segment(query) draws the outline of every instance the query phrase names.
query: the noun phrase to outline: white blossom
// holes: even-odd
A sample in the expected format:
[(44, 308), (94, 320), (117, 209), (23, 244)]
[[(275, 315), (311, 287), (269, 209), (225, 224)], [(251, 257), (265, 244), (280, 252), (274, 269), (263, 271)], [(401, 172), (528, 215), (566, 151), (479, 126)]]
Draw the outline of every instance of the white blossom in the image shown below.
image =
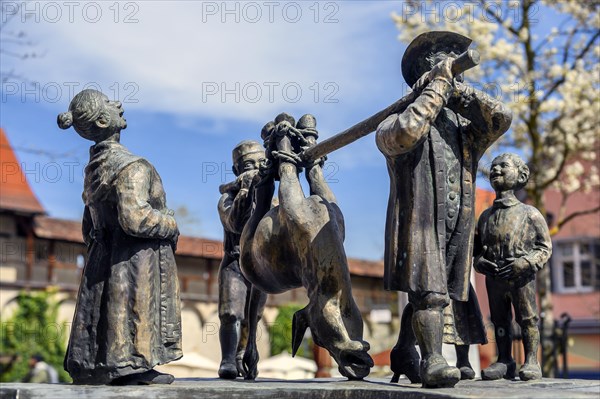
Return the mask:
[[(520, 0), (486, 1), (490, 10), (503, 11), (496, 14), (500, 22), (486, 14), (486, 10), (472, 2), (458, 3), (463, 9), (455, 14), (463, 17), (457, 20), (456, 15), (439, 16), (414, 14), (408, 17), (394, 14), (393, 18), (400, 32), (399, 39), (407, 44), (419, 34), (431, 30), (449, 30), (474, 38), (474, 47), (480, 52), (482, 64), (464, 74), (468, 83), (503, 100), (513, 113), (513, 123), (510, 131), (498, 145), (509, 143), (539, 163), (532, 165), (534, 171), (527, 189), (531, 194), (540, 193), (549, 183), (567, 196), (578, 190), (598, 190), (600, 185), (597, 166), (591, 164), (597, 158), (600, 123), (600, 44), (596, 39), (585, 56), (576, 60), (575, 56), (586, 49), (595, 30), (600, 29), (600, 17), (598, 7), (593, 7), (585, 0), (542, 0), (541, 7), (551, 8), (569, 23), (551, 28), (548, 36), (541, 12), (528, 13), (523, 10), (523, 4)], [(537, 50), (533, 55), (533, 64), (528, 64), (526, 45)], [(523, 18), (532, 18), (533, 14), (537, 20), (529, 23), (531, 31), (521, 25)], [(421, 1), (406, 0), (413, 7), (423, 6)], [(432, 2), (428, 0), (428, 10), (433, 9)], [(572, 36), (569, 46), (566, 39)], [(535, 205), (543, 208), (543, 202)]]

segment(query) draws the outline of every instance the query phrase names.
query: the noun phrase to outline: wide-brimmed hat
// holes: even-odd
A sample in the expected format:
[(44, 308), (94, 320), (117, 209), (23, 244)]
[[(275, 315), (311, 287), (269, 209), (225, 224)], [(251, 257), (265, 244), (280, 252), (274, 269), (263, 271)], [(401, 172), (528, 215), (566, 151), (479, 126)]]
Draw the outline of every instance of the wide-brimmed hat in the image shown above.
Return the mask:
[(401, 65), (403, 77), (408, 85), (412, 87), (423, 74), (431, 69), (430, 62), (426, 59), (432, 55), (439, 52), (451, 53), (452, 52), (458, 55), (466, 51), (472, 42), (472, 39), (457, 33), (448, 31), (430, 31), (417, 36), (408, 46), (403, 56)]

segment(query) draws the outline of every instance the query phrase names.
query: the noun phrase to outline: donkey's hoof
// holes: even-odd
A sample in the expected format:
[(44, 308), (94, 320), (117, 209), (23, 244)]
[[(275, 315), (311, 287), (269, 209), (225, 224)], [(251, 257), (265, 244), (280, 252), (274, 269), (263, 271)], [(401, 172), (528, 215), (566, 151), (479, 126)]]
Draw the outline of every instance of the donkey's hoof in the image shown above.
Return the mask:
[(258, 352), (253, 345), (249, 344), (244, 354), (243, 359), (243, 365), (244, 371), (243, 375), (245, 380), (255, 380), (258, 374), (257, 366), (259, 358)]
[[(420, 357), (414, 346), (410, 345), (406, 346), (402, 347), (395, 346), (391, 351), (390, 356), (390, 367), (394, 374), (395, 375), (403, 374), (409, 379), (411, 383), (422, 383), (419, 372)], [(393, 382), (399, 382), (397, 380)]]
[(237, 367), (234, 363), (226, 362), (222, 362), (218, 371), (219, 378), (224, 379), (234, 379), (238, 377), (238, 371)]

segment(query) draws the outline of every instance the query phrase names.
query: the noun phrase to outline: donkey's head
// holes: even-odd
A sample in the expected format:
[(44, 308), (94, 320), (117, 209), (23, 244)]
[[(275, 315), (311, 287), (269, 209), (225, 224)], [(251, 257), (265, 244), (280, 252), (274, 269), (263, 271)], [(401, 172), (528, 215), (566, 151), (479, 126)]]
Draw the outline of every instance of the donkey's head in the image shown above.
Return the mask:
[[(374, 363), (368, 352), (370, 348), (369, 344), (365, 341), (353, 340), (349, 338), (344, 325), (340, 319), (337, 325), (333, 326), (335, 331), (332, 335), (332, 324), (328, 317), (311, 317), (308, 306), (294, 313), (292, 332), (293, 332), (292, 343), (293, 355), (295, 355), (301, 343), (306, 330), (310, 326), (313, 339), (316, 345), (326, 348), (338, 365), (339, 372), (349, 379), (357, 380), (362, 379), (368, 375)], [(338, 331), (342, 329), (345, 331)]]

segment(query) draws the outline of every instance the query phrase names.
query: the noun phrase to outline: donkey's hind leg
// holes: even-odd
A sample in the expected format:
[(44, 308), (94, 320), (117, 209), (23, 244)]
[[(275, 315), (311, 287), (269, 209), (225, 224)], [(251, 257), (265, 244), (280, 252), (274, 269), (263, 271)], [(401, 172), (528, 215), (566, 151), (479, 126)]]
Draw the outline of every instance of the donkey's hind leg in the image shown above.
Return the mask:
[(247, 380), (252, 380), (256, 379), (258, 372), (257, 365), (259, 360), (259, 356), (256, 341), (257, 328), (260, 317), (259, 310), (264, 308), (267, 299), (267, 295), (255, 287), (252, 287), (247, 317), (248, 323), (248, 341), (243, 359), (244, 372), (245, 372), (244, 378)]
[(307, 169), (306, 176), (310, 189), (310, 195), (316, 195), (333, 204), (338, 204), (335, 196), (327, 183), (323, 173), (322, 167), (318, 164), (313, 166), (309, 169)]

